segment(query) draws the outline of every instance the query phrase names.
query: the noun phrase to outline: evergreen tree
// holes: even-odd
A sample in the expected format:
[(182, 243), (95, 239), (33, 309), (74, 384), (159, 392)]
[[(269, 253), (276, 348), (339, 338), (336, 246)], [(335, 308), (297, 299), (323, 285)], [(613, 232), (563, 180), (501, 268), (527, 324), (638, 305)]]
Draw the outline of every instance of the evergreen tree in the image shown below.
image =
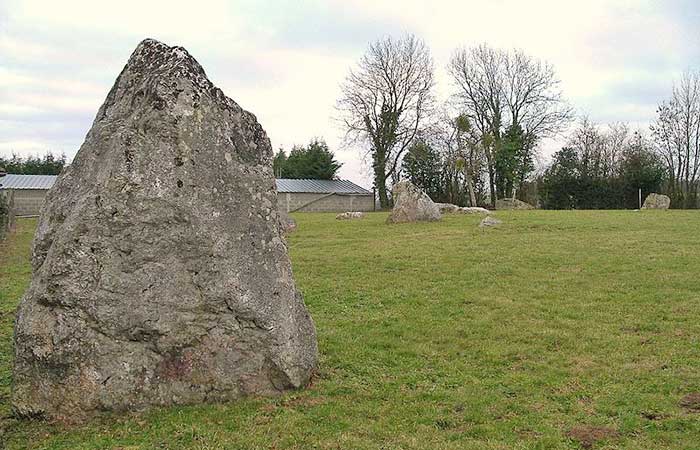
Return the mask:
[(403, 172), (410, 182), (424, 190), (433, 200), (438, 201), (442, 195), (441, 159), (439, 153), (430, 145), (423, 141), (416, 141), (409, 149), (403, 160), (402, 165)]
[(496, 189), (498, 198), (503, 198), (512, 197), (516, 188), (532, 169), (532, 162), (527, 151), (527, 146), (525, 134), (522, 128), (517, 124), (513, 124), (507, 128), (502, 138), (501, 144), (494, 156), (495, 178)]
[(298, 146), (294, 146), (288, 157), (282, 149), (274, 156), (273, 165), (276, 177), (281, 178), (306, 179), (334, 179), (342, 164), (338, 162), (334, 159), (334, 154), (330, 151), (326, 142), (321, 139), (314, 139), (306, 147)]

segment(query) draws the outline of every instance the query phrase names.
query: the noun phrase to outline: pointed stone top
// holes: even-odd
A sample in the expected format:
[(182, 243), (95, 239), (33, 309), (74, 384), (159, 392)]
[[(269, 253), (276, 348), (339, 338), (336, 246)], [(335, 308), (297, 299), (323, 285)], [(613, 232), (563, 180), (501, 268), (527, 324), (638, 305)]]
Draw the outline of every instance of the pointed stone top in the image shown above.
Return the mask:
[(170, 46), (154, 39), (148, 38), (140, 42), (130, 57), (125, 69), (129, 69), (133, 72), (139, 72), (146, 73), (155, 72), (162, 76), (169, 73), (177, 77), (185, 77), (189, 78), (199, 87), (203, 89), (209, 89), (214, 86), (207, 78), (205, 71), (195, 58), (191, 56), (185, 48), (178, 46)]
[[(170, 46), (157, 40), (148, 38), (141, 41), (131, 55), (127, 63), (117, 79), (98, 115), (100, 119), (110, 115), (131, 114), (134, 105), (141, 104), (141, 97), (147, 97), (147, 102), (160, 110), (173, 110), (175, 104), (183, 99), (177, 100), (184, 91), (191, 107), (196, 108), (202, 98), (207, 97), (220, 107), (234, 113), (242, 112), (240, 106), (226, 95), (210, 81), (201, 65), (185, 48), (178, 46)], [(119, 98), (125, 107), (114, 107)]]

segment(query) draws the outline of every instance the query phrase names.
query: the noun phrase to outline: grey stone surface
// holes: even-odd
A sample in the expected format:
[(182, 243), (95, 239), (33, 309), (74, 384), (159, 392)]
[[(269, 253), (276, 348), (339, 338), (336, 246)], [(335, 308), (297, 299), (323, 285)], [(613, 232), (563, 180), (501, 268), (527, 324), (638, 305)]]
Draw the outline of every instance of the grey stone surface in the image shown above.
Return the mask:
[(457, 212), (461, 214), (491, 214), (492, 212), (487, 209), (480, 207), (460, 207)]
[(517, 199), (508, 198), (504, 199), (496, 199), (496, 210), (530, 210), (536, 208), (532, 205)]
[(432, 201), (428, 195), (407, 180), (397, 183), (392, 190), (392, 196), (394, 200), (394, 206), (390, 215), (387, 220), (388, 223), (397, 223), (423, 221), (437, 221), (441, 219), (441, 215), (439, 207)]
[(669, 197), (661, 194), (652, 193), (647, 196), (643, 205), (641, 209), (669, 209), (670, 207), (671, 201)]
[(344, 220), (363, 219), (364, 217), (364, 213), (362, 212), (343, 212), (345, 213), (338, 214), (336, 217), (337, 220)]
[(209, 81), (200, 65), (183, 49), (146, 39), (138, 46), (109, 93), (75, 159), (49, 192), (34, 240), (32, 260), (33, 279), (18, 309), (14, 338), (15, 352), (13, 407), (18, 416), (78, 421), (100, 410), (133, 410), (149, 406), (228, 401), (249, 394), (272, 394), (307, 384), (317, 364), (317, 346), (314, 326), (293, 279), (286, 244), (280, 234), (269, 139), (253, 114), (245, 111)]
[(460, 207), (456, 205), (449, 203), (435, 203), (438, 207), (440, 211), (441, 214), (446, 214), (455, 213), (459, 211)]
[(498, 219), (494, 218), (490, 216), (487, 216), (480, 222), (479, 227), (483, 228), (486, 227), (493, 227), (502, 224), (502, 221)]
[(448, 203), (435, 203), (438, 207), (442, 215), (443, 214), (489, 214), (492, 212), (487, 209), (480, 207), (460, 207), (460, 206)]

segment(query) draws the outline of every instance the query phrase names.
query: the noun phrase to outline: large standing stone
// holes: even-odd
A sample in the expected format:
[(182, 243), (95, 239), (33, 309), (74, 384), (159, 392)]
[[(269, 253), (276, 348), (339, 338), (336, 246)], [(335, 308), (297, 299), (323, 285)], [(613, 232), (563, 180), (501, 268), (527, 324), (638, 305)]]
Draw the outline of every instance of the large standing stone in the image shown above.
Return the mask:
[(248, 394), (271, 394), (306, 385), (318, 361), (314, 326), (294, 282), (286, 246), (280, 235), (270, 141), (253, 114), (245, 111), (209, 81), (200, 65), (183, 49), (146, 39), (138, 46), (107, 96), (76, 158), (49, 193), (33, 245), (33, 280), (20, 305), (16, 321), (13, 407), (18, 416), (79, 420), (98, 410), (131, 410), (148, 406), (226, 401)]
[(433, 202), (428, 195), (407, 180), (398, 183), (393, 187), (392, 194), (394, 201), (394, 207), (387, 221), (389, 223), (396, 223), (422, 221), (436, 221), (441, 219), (441, 214), (438, 205)]
[(671, 201), (669, 197), (661, 194), (652, 193), (647, 196), (643, 205), (641, 209), (669, 209)]

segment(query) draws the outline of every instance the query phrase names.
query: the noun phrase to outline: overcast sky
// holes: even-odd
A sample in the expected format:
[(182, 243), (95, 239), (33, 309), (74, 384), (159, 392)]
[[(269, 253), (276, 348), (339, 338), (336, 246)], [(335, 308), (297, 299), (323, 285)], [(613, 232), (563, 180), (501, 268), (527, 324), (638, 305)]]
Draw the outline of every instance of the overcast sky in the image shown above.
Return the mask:
[[(325, 137), (343, 165), (340, 175), (370, 188), (371, 182), (359, 148), (339, 148), (342, 131), (332, 119), (341, 81), (373, 39), (410, 32), (424, 39), (433, 51), (438, 81), (438, 96), (444, 100), (453, 90), (444, 68), (455, 47), (486, 43), (494, 47), (517, 48), (555, 65), (565, 95), (579, 114), (587, 114), (596, 122), (626, 121), (643, 127), (653, 119), (657, 103), (668, 96), (673, 82), (686, 70), (700, 69), (700, 5), (697, 0), (637, 1), (592, 0), (524, 1), (513, 0), (443, 1), (324, 0), (320, 1), (202, 0), (194, 1), (0, 0), (0, 153), (36, 154), (49, 150), (73, 156), (81, 144), (102, 101), (139, 40), (149, 37), (184, 47), (201, 63), (212, 81), (243, 107), (256, 114), (276, 149), (305, 143), (315, 136)], [(558, 147), (558, 143), (544, 143), (545, 156)]]

